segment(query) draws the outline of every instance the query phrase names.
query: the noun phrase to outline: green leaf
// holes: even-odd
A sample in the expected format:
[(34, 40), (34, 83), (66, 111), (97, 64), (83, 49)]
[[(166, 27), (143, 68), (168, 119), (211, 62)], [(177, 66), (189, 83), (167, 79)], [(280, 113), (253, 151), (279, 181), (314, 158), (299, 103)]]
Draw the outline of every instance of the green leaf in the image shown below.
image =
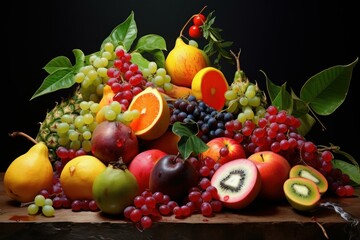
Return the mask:
[(272, 105), (276, 105), (279, 110), (286, 110), (290, 115), (292, 112), (293, 104), (293, 100), (290, 94), (287, 92), (286, 87), (286, 81), (281, 87), (279, 92), (273, 100), (272, 103)]
[(57, 91), (57, 90), (71, 87), (75, 83), (74, 80), (74, 72), (70, 69), (63, 69), (55, 72), (45, 78), (42, 84), (39, 88), (31, 98), (30, 100), (31, 100), (42, 95)]
[(145, 58), (138, 52), (132, 52), (131, 54), (132, 58), (131, 56), (131, 62), (137, 64), (140, 69), (140, 70), (144, 70), (143, 69), (148, 67), (149, 61)]
[(275, 101), (274, 100), (281, 90), (281, 86), (279, 86), (275, 84), (269, 79), (264, 71), (260, 70), (260, 71), (265, 77), (267, 91), (271, 102)]
[(68, 57), (63, 56), (59, 56), (54, 58), (47, 63), (43, 69), (48, 73), (50, 74), (54, 73), (54, 72), (59, 70), (72, 68), (72, 66), (71, 62)]
[(167, 50), (166, 46), (166, 42), (164, 38), (158, 35), (154, 34), (149, 34), (140, 38), (137, 43), (134, 50), (135, 51), (144, 52), (142, 51), (148, 52), (154, 50)]
[(316, 121), (312, 116), (308, 114), (304, 114), (304, 115), (298, 117), (298, 118), (301, 122), (301, 124), (299, 128), (297, 128), (298, 132), (299, 133), (303, 136), (307, 136), (305, 135), (310, 131), (312, 127), (315, 123)]
[(300, 93), (300, 98), (305, 102), (312, 108), (314, 112), (320, 115), (329, 115), (335, 111), (344, 101), (348, 92), (353, 70), (359, 58), (355, 58), (357, 59), (348, 65), (342, 65), (334, 66), (324, 70), (310, 78), (302, 87)]
[(293, 108), (292, 115), (295, 117), (300, 117), (308, 113), (309, 112), (309, 108), (304, 101), (302, 101), (291, 89), (291, 94), (293, 101)]
[(341, 171), (349, 176), (351, 180), (355, 182), (356, 184), (360, 184), (360, 171), (359, 166), (354, 165), (341, 160), (334, 159), (333, 161), (332, 159), (333, 168), (337, 168), (341, 170)]
[(128, 18), (123, 22), (113, 29), (109, 36), (104, 40), (101, 46), (102, 50), (107, 42), (111, 42), (113, 43), (115, 47), (122, 45), (128, 53), (133, 43), (137, 36), (137, 28), (136, 23), (134, 19), (134, 12), (132, 11)]
[(196, 135), (198, 132), (198, 128), (196, 123), (190, 123), (184, 124), (179, 122), (175, 122), (172, 127), (172, 129), (173, 133), (181, 137), (178, 143), (178, 148), (180, 153), (184, 159), (185, 159), (189, 158), (192, 153), (196, 154), (196, 155), (208, 149), (208, 146), (198, 137)]

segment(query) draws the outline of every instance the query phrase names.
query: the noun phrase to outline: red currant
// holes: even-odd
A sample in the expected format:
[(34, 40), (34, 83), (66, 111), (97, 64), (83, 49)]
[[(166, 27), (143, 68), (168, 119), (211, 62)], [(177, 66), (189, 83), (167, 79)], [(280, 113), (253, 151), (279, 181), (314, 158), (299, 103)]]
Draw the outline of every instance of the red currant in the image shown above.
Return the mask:
[(200, 13), (198, 14), (193, 17), (193, 21), (194, 25), (199, 26), (203, 25), (206, 19), (206, 17), (202, 14)]
[(198, 38), (200, 38), (202, 36), (202, 32), (199, 26), (193, 25), (189, 28), (189, 36), (195, 39)]

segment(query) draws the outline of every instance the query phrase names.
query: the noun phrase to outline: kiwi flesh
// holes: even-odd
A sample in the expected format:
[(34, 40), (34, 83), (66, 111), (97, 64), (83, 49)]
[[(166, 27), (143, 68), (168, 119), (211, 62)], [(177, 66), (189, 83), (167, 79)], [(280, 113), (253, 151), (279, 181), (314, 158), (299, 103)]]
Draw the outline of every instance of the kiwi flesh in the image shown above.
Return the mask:
[(258, 195), (260, 191), (262, 183), (260, 174), (258, 169), (254, 162), (248, 159), (236, 159), (228, 162), (222, 165), (217, 170), (214, 174), (211, 179), (211, 185), (216, 187), (218, 191), (218, 195), (217, 198), (222, 202), (225, 207), (233, 209), (240, 209), (244, 208), (254, 201)]
[(296, 177), (300, 177), (308, 179), (312, 181), (318, 186), (320, 194), (322, 195), (326, 192), (328, 188), (328, 184), (327, 180), (324, 175), (314, 168), (308, 165), (295, 165), (290, 169), (289, 176), (291, 178)]
[(287, 179), (284, 183), (283, 187), (286, 198), (292, 207), (297, 210), (302, 211), (308, 211), (313, 209), (317, 206), (319, 201), (320, 201), (321, 195), (317, 186), (313, 181), (306, 178), (300, 177), (293, 177)]

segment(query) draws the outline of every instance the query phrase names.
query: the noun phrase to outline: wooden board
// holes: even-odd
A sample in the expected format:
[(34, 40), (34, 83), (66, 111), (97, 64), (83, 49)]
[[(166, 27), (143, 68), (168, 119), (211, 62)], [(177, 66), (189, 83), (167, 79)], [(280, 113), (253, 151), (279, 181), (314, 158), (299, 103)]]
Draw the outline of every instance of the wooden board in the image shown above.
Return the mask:
[[(164, 217), (160, 220), (153, 223), (152, 227), (142, 232), (133, 224), (123, 220), (120, 216), (112, 219), (103, 215), (99, 212), (73, 212), (68, 209), (56, 210), (55, 216), (50, 218), (40, 215), (28, 216), (26, 207), (21, 207), (4, 194), (3, 174), (0, 174), (0, 239), (123, 239), (217, 239), (327, 239), (326, 235), (331, 239), (360, 239), (360, 223), (356, 226), (352, 225), (332, 209), (321, 207), (310, 213), (300, 213), (293, 210), (287, 202), (276, 203), (265, 203), (257, 200), (245, 209), (234, 211), (225, 211), (212, 217), (205, 217), (200, 214), (195, 214), (185, 219), (177, 219), (173, 217)], [(356, 196), (349, 198), (327, 198), (323, 197), (322, 202), (332, 201), (356, 219), (360, 219), (360, 191), (356, 188)]]

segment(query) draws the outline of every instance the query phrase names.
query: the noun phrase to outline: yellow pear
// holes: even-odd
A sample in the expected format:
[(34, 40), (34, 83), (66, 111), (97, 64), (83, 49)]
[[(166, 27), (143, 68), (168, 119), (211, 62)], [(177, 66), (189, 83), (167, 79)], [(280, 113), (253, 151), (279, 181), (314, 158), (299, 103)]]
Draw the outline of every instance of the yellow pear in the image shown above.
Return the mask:
[(21, 155), (11, 162), (6, 171), (4, 177), (4, 185), (5, 193), (12, 199), (22, 203), (33, 201), (35, 197), (41, 190), (45, 189), (49, 191), (52, 189), (53, 168), (48, 156), (48, 148), (44, 142), (38, 142), (25, 153)]
[(197, 72), (202, 69), (209, 66), (210, 62), (208, 57), (204, 51), (194, 46), (187, 44), (183, 41), (181, 37), (177, 37), (174, 48), (170, 51), (165, 60), (165, 67), (167, 72), (171, 78), (171, 82), (177, 85), (191, 88), (192, 81)]

